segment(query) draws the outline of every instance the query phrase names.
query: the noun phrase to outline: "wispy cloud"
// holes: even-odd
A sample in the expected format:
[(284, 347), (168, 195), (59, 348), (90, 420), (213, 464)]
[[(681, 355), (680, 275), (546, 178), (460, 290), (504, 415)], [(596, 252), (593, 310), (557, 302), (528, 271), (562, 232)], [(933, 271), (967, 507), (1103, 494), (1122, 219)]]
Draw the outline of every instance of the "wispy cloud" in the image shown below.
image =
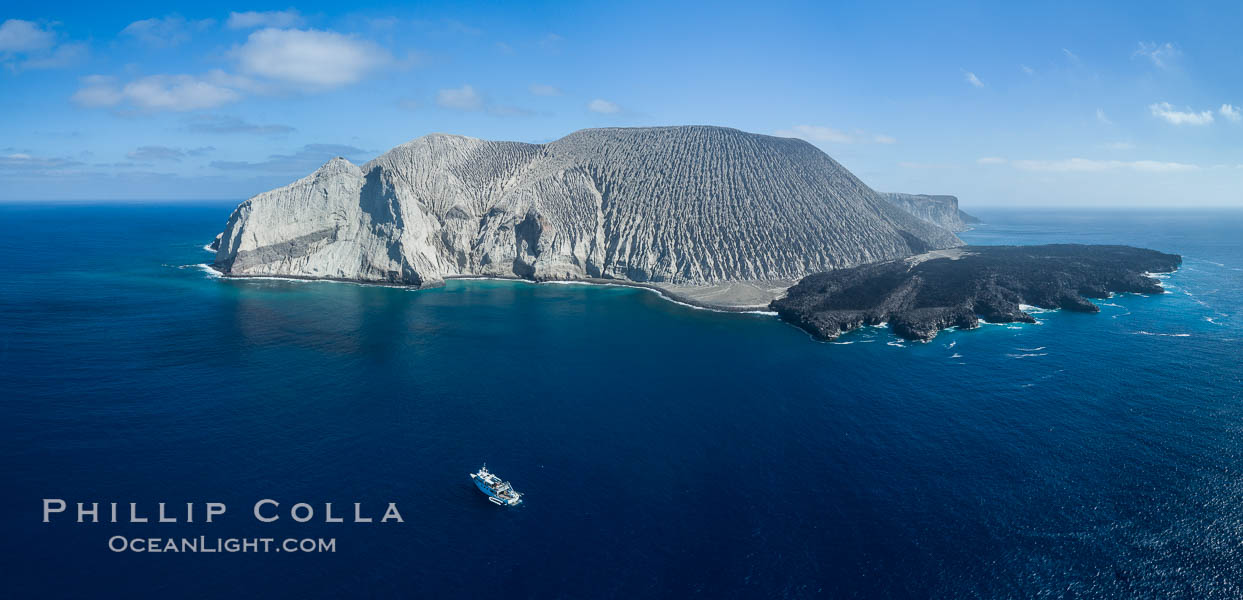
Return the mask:
[(28, 153), (12, 153), (5, 155), (0, 155), (0, 171), (11, 171), (29, 175), (52, 175), (65, 172), (85, 164), (77, 159), (62, 157), (41, 157), (32, 155)]
[(537, 84), (531, 84), (528, 89), (533, 94), (539, 96), (559, 96), (563, 95), (562, 90), (557, 87), (551, 85)]
[(785, 129), (774, 131), (773, 136), (797, 138), (812, 142), (835, 143), (846, 143), (869, 142), (881, 144), (892, 144), (897, 143), (897, 139), (891, 136), (883, 134), (871, 134), (856, 130), (853, 134), (825, 126), (801, 124)]
[(932, 170), (939, 170), (954, 169), (955, 165), (944, 163), (932, 163), (918, 162), (904, 161), (898, 163), (898, 166), (905, 169)]
[(1241, 119), (1240, 109), (1230, 104), (1222, 104), (1219, 110), (1219, 114), (1225, 118), (1233, 122), (1239, 122)]
[(182, 74), (178, 75), (154, 75), (141, 78), (122, 85), (110, 76), (93, 75), (83, 78), (83, 85), (72, 98), (77, 104), (87, 107), (109, 107), (128, 102), (138, 109), (149, 111), (188, 111), (211, 108), (239, 100), (241, 96), (237, 91), (213, 83), (204, 78)]
[(215, 150), (215, 147), (207, 146), (190, 149), (185, 149), (163, 146), (142, 146), (126, 154), (130, 160), (141, 161), (166, 161), (179, 162), (186, 157), (200, 156)]
[(179, 15), (168, 15), (170, 16), (151, 18), (132, 22), (121, 31), (121, 35), (133, 38), (150, 45), (160, 47), (172, 47), (183, 43), (189, 40), (193, 31), (205, 29), (215, 23), (210, 19), (194, 21), (189, 21)]
[(236, 116), (205, 114), (188, 118), (186, 128), (192, 132), (221, 134), (284, 135), (292, 132), (296, 129), (287, 125), (275, 124), (257, 124), (248, 122)]
[(1064, 55), (1069, 60), (1073, 62), (1077, 63), (1081, 62), (1080, 57), (1075, 53), (1069, 49), (1065, 48), (1060, 49)]
[(984, 87), (985, 85), (973, 72), (965, 71), (964, 74), (964, 78), (966, 82), (975, 87), (980, 88)]
[(290, 154), (272, 154), (266, 160), (253, 162), (241, 161), (212, 161), (209, 166), (217, 169), (232, 171), (256, 171), (290, 173), (310, 173), (334, 157), (341, 156), (357, 161), (365, 158), (369, 153), (365, 150), (353, 146), (336, 144), (309, 144)]
[(1184, 111), (1176, 110), (1168, 101), (1149, 105), (1150, 112), (1155, 116), (1175, 125), (1204, 125), (1212, 123), (1214, 119), (1212, 111), (1207, 110), (1196, 112), (1189, 108)]
[(854, 137), (846, 133), (826, 126), (810, 125), (797, 125), (787, 129), (774, 131), (774, 136), (783, 137), (798, 138), (808, 141), (817, 142), (850, 143), (855, 142)]
[(622, 108), (616, 103), (606, 100), (597, 98), (590, 101), (587, 105), (588, 110), (596, 113), (605, 114), (616, 114), (621, 112)]
[(442, 89), (437, 92), (436, 101), (439, 106), (456, 110), (469, 111), (475, 111), (482, 110), (484, 106), (484, 100), (482, 96), (472, 85), (467, 84), (457, 88)]
[(225, 25), (230, 29), (246, 29), (262, 27), (279, 28), (289, 28), (302, 26), (304, 20), (298, 10), (292, 8), (284, 11), (259, 11), (231, 12)]
[(1006, 162), (1006, 158), (996, 157), (982, 157), (977, 159), (977, 163), (982, 165), (1003, 164)]
[(1101, 108), (1097, 108), (1095, 114), (1096, 118), (1100, 123), (1108, 125), (1112, 125), (1114, 123), (1108, 117), (1105, 112)]
[(1139, 57), (1147, 58), (1155, 67), (1163, 69), (1171, 67), (1174, 61), (1181, 55), (1181, 51), (1170, 42), (1159, 44), (1152, 42), (1139, 42), (1137, 49), (1132, 53), (1132, 58)]
[(1015, 160), (1010, 163), (1015, 167), (1023, 170), (1034, 171), (1057, 172), (1102, 172), (1116, 170), (1127, 170), (1154, 173), (1165, 173), (1191, 171), (1200, 169), (1199, 165), (1175, 162), (1165, 162), (1148, 160), (1130, 161), (1108, 160), (1098, 160), (1079, 158), (1056, 160)]
[(468, 112), (482, 111), (492, 115), (505, 117), (520, 116), (529, 116), (536, 113), (527, 109), (513, 106), (498, 104), (491, 101), (473, 86), (468, 83), (458, 88), (448, 88), (439, 90), (436, 95), (436, 104), (444, 108)]
[(1018, 66), (1022, 72), (1028, 75), (1033, 75), (1035, 71), (1031, 67), (1022, 64)]
[(537, 44), (544, 49), (552, 52), (556, 52), (560, 50), (560, 46), (564, 39), (561, 35), (554, 33), (549, 33), (542, 37)]

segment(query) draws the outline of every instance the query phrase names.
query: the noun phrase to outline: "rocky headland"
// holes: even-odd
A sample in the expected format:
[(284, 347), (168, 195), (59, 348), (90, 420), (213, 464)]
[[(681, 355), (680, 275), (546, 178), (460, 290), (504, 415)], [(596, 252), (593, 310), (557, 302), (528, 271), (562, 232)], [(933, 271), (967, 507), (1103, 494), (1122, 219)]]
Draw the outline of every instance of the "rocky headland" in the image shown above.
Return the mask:
[(883, 193), (883, 197), (896, 206), (924, 220), (953, 232), (960, 232), (968, 230), (971, 226), (980, 223), (979, 219), (959, 209), (958, 197), (950, 195), (938, 195), (895, 193)]
[(783, 319), (824, 340), (833, 340), (846, 332), (868, 325), (889, 324), (895, 334), (908, 340), (931, 340), (942, 328), (977, 328), (981, 319), (991, 322), (1036, 322), (1023, 306), (1097, 313), (1100, 309), (1088, 299), (1108, 298), (1112, 293), (1159, 294), (1165, 292), (1153, 274), (1175, 271), (1181, 263), (1181, 256), (1128, 246), (1067, 244), (1027, 246), (970, 246), (816, 274), (805, 277), (769, 306)]

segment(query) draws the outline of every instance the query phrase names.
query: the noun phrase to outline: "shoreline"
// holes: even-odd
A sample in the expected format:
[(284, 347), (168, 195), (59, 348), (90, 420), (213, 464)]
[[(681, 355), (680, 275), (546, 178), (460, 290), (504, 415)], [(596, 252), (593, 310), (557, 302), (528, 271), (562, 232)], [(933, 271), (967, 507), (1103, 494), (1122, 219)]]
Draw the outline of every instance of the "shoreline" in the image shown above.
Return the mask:
[(488, 280), (518, 282), (532, 284), (608, 286), (633, 288), (652, 292), (669, 302), (693, 309), (725, 313), (761, 315), (775, 317), (777, 313), (768, 309), (768, 304), (760, 305), (738, 306), (714, 304), (699, 301), (649, 283), (596, 278), (559, 280), (535, 280), (516, 277), (473, 275), (458, 275), (444, 277), (442, 283), (427, 285), (421, 285), (329, 277), (314, 277), (291, 275), (237, 275), (225, 273), (209, 262), (200, 264), (215, 273), (219, 278), (240, 280), (257, 279), (343, 283), (368, 286), (398, 288), (413, 291), (443, 287), (445, 282), (452, 280)]

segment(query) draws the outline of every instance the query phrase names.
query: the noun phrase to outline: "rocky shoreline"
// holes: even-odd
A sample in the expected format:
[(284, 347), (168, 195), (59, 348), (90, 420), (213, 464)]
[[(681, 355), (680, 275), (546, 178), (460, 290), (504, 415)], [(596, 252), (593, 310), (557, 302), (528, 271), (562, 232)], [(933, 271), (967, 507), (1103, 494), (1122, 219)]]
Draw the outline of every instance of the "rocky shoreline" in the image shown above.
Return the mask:
[(805, 330), (820, 340), (833, 340), (847, 332), (865, 326), (888, 323), (895, 334), (908, 340), (927, 341), (948, 327), (976, 328), (982, 319), (991, 322), (1036, 322), (1021, 306), (1089, 312), (1100, 311), (1089, 299), (1107, 298), (1113, 293), (1164, 294), (1160, 282), (1149, 274), (1173, 272), (1182, 262), (1178, 255), (1127, 246), (1060, 244), (1032, 246), (966, 246), (952, 255), (894, 260), (809, 275), (769, 305), (780, 318)]

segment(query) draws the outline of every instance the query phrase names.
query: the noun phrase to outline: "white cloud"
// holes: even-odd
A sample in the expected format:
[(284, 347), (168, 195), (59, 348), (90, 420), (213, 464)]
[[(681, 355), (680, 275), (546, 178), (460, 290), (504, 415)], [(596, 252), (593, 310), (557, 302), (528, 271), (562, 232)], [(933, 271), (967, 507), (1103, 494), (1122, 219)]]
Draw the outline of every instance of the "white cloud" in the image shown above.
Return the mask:
[(309, 30), (283, 30), (270, 28), (251, 33), (245, 44), (233, 49), (232, 56), (237, 59), (240, 69), (245, 73), (305, 88), (324, 89), (337, 87), (357, 82), (374, 70), (393, 62), (388, 52), (371, 42), (329, 31)]
[(49, 53), (31, 57), (21, 62), (16, 66), (26, 69), (49, 69), (62, 68), (74, 65), (87, 56), (88, 50), (87, 44), (80, 42), (62, 44)]
[(72, 100), (79, 105), (87, 107), (100, 107), (116, 105), (122, 101), (123, 95), (117, 86), (114, 78), (102, 75), (91, 75), (81, 79), (83, 86), (73, 95)]
[(139, 109), (151, 111), (188, 111), (216, 107), (240, 99), (240, 94), (235, 90), (214, 84), (199, 77), (184, 75), (154, 75), (141, 78), (120, 86), (113, 78), (97, 75), (89, 76), (83, 79), (83, 85), (73, 97), (74, 102), (87, 107), (97, 107), (114, 106), (126, 101)]
[(452, 88), (442, 89), (437, 92), (436, 99), (437, 104), (443, 107), (457, 110), (470, 111), (478, 111), (484, 107), (484, 99), (471, 85), (467, 84), (459, 88)]
[(1066, 57), (1070, 60), (1074, 62), (1080, 62), (1080, 57), (1070, 50), (1066, 48), (1062, 48), (1061, 50)]
[(292, 8), (284, 11), (261, 11), (231, 12), (225, 25), (230, 29), (248, 29), (261, 27), (282, 28), (280, 29), (302, 26), (304, 19), (297, 10)]
[(1017, 160), (1011, 162), (1015, 167), (1023, 170), (1053, 172), (1099, 172), (1115, 170), (1129, 170), (1141, 172), (1162, 173), (1189, 171), (1200, 169), (1198, 165), (1174, 162), (1164, 162), (1148, 160), (1132, 161), (1104, 160), (1096, 160), (1080, 158), (1057, 160)]
[(1098, 121), (1104, 124), (1108, 125), (1112, 125), (1113, 123), (1108, 117), (1103, 110), (1104, 109), (1097, 108), (1095, 114)]
[(897, 142), (896, 138), (886, 135), (882, 134), (878, 134), (873, 137), (873, 142), (881, 144), (893, 144)]
[(559, 96), (563, 94), (562, 90), (554, 86), (539, 84), (530, 84), (529, 89), (530, 93), (540, 96)]
[(1239, 122), (1241, 119), (1240, 109), (1230, 104), (1224, 104), (1219, 108), (1219, 113), (1225, 118), (1234, 122)]
[(597, 98), (590, 101), (587, 106), (590, 111), (603, 114), (615, 114), (621, 112), (621, 107), (616, 103), (606, 100)]
[(178, 15), (171, 15), (161, 18), (152, 18), (136, 21), (130, 24), (121, 31), (121, 35), (129, 36), (151, 45), (165, 47), (175, 46), (190, 40), (191, 29), (202, 29), (215, 22), (211, 20), (206, 20), (190, 22)]
[(1182, 54), (1180, 50), (1171, 43), (1158, 44), (1151, 42), (1139, 42), (1137, 49), (1132, 53), (1132, 58), (1141, 56), (1149, 59), (1153, 65), (1159, 68), (1166, 68), (1171, 66), (1173, 60)]
[(970, 84), (975, 87), (980, 88), (984, 87), (984, 83), (972, 72), (964, 72), (964, 77), (966, 81)]
[(241, 99), (235, 90), (219, 86), (189, 75), (155, 75), (142, 78), (126, 84), (122, 90), (124, 94), (132, 103), (141, 108), (151, 110), (161, 110), (184, 111), (212, 108)]
[(0, 53), (23, 52), (23, 53), (49, 49), (55, 44), (55, 35), (52, 31), (43, 28), (34, 22), (15, 19), (9, 19), (0, 24)]
[(1185, 111), (1177, 111), (1169, 102), (1163, 102), (1150, 105), (1149, 108), (1152, 114), (1172, 124), (1177, 125), (1189, 124), (1192, 125), (1205, 125), (1213, 122), (1213, 115), (1211, 111), (1207, 110), (1199, 112), (1193, 112), (1190, 108)]
[(1002, 164), (1006, 162), (1006, 158), (996, 157), (982, 157), (977, 159), (977, 163), (982, 165), (987, 164)]
[(1020, 65), (1020, 70), (1022, 70), (1025, 74), (1029, 75), (1033, 75), (1034, 73), (1034, 69), (1026, 65)]
[(49, 28), (45, 28), (33, 22), (13, 19), (9, 19), (0, 24), (0, 63), (14, 71), (30, 69), (50, 69), (67, 67), (77, 63), (88, 54), (87, 43), (79, 42), (58, 43), (57, 34)]

